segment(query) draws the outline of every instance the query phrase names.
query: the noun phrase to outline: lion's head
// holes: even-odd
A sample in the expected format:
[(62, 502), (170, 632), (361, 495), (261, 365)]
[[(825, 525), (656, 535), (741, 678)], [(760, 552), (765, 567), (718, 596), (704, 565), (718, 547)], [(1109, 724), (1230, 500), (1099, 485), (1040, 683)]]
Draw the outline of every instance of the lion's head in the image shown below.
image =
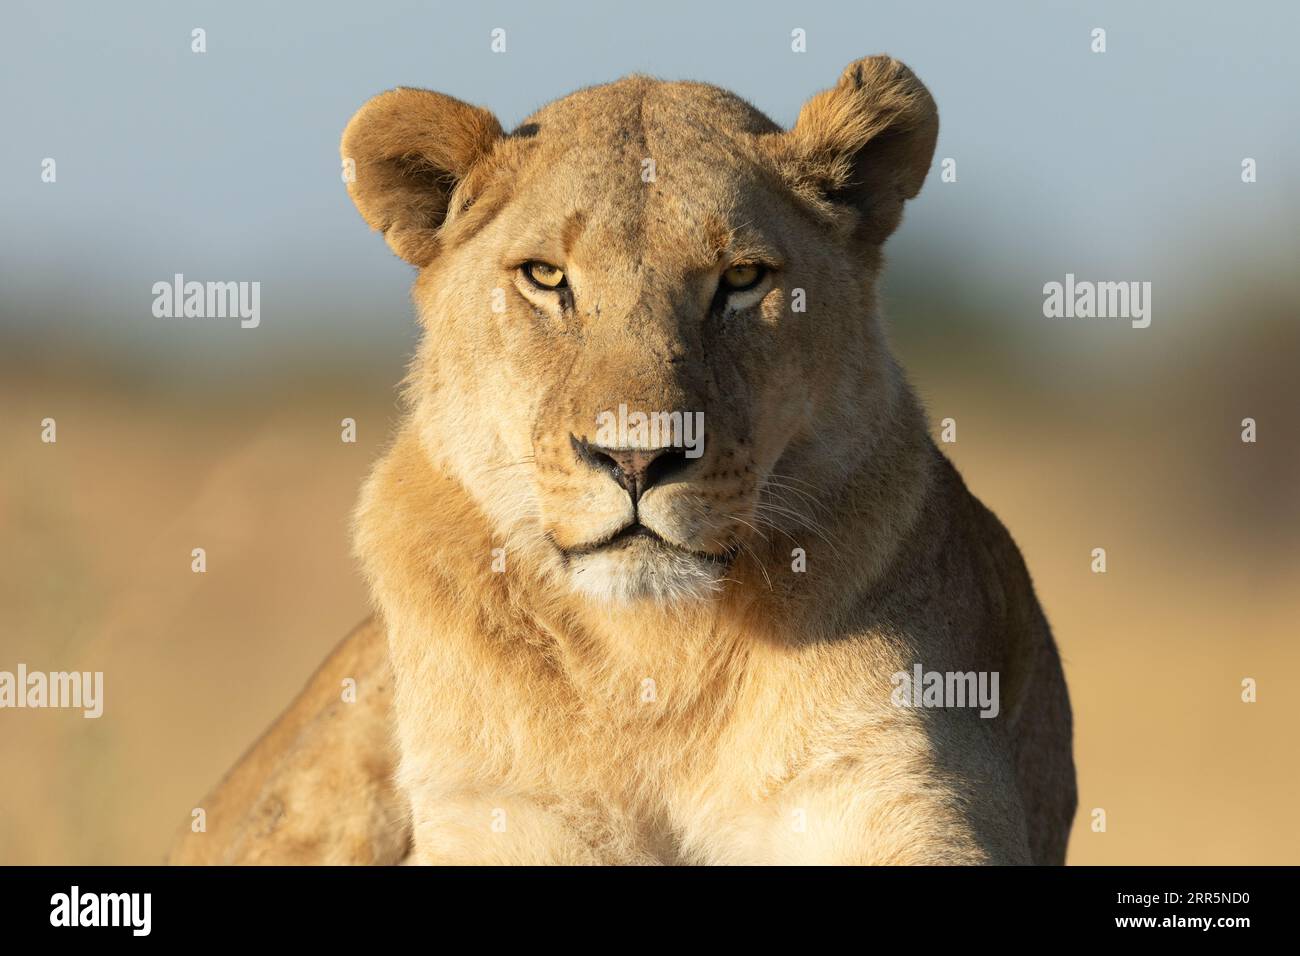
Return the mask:
[(409, 384), (416, 424), (428, 456), (459, 479), (512, 546), (529, 547), (576, 591), (596, 600), (701, 598), (718, 590), (735, 558), (769, 536), (808, 526), (816, 499), (831, 494), (870, 452), (901, 383), (874, 312), (879, 251), (928, 171), (937, 132), (937, 111), (925, 87), (898, 61), (875, 56), (848, 66), (836, 86), (807, 102), (792, 130), (783, 131), (747, 102), (716, 87), (635, 76), (572, 94), (543, 108), (510, 134), (486, 111), (437, 93), (401, 88), (375, 97), (358, 112), (343, 134), (342, 153), (356, 168), (350, 191), (361, 213), (400, 256), (421, 269), (413, 293), (425, 335)]

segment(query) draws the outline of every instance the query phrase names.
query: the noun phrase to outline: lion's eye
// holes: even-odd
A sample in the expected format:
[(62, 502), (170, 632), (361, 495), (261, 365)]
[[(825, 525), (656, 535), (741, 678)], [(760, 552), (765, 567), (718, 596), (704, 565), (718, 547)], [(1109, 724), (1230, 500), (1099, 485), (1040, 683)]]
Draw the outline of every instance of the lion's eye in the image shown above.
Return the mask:
[(539, 287), (550, 290), (559, 289), (565, 287), (566, 281), (565, 273), (560, 269), (550, 264), (538, 261), (531, 261), (524, 264), (522, 268), (528, 279)]
[(722, 273), (722, 285), (729, 292), (743, 291), (753, 288), (761, 281), (765, 274), (765, 269), (761, 266), (754, 264), (733, 265)]

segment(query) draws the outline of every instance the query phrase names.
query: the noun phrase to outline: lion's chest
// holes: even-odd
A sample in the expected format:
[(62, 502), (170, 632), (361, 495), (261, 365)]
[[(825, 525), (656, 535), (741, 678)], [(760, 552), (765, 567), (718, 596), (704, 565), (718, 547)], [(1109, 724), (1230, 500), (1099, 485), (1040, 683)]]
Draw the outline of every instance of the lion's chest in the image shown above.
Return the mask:
[(779, 728), (763, 727), (765, 705), (742, 691), (738, 675), (721, 674), (706, 688), (670, 667), (631, 669), (598, 682), (577, 680), (564, 669), (508, 666), (473, 672), (470, 662), (446, 662), (426, 669), (420, 693), (438, 699), (436, 714), (412, 711), (404, 716), (399, 695), (398, 721), (402, 731), (402, 777), (423, 793), (410, 793), (418, 817), (423, 805), (431, 820), (440, 819), (441, 807), (464, 805), (475, 826), (509, 827), (513, 814), (534, 814), (548, 823), (529, 828), (567, 835), (606, 862), (679, 862), (693, 858), (684, 848), (700, 841), (692, 835), (748, 810), (754, 795), (766, 789), (771, 775), (788, 765), (785, 755), (799, 745)]

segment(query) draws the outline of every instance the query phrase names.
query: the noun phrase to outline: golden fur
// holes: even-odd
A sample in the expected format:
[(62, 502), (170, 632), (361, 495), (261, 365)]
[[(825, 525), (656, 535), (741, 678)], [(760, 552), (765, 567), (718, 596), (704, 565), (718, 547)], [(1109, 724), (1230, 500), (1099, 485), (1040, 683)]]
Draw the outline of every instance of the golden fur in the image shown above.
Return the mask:
[[(408, 412), (392, 446), (366, 484), (357, 515), (357, 542), (388, 641), (366, 628), (344, 645), (358, 668), (393, 671), (392, 722), (355, 710), (302, 727), (334, 690), (309, 688), (249, 759), (275, 751), (279, 782), (240, 767), (217, 795), (230, 829), (186, 837), (181, 861), (399, 861), (450, 863), (1061, 863), (1075, 804), (1069, 701), (1053, 641), (1015, 544), (930, 441), (924, 415), (888, 348), (874, 302), (883, 244), (926, 177), (938, 131), (937, 111), (925, 87), (898, 61), (876, 56), (856, 62), (784, 132), (746, 102), (713, 86), (630, 77), (552, 102), (507, 136), (489, 113), (435, 93), (400, 88), (375, 98), (348, 124), (341, 151), (357, 165), (351, 192), (361, 213), (419, 273), (413, 294), (425, 333), (407, 384)], [(582, 452), (600, 412), (619, 408), (704, 411), (705, 453), (644, 492), (639, 502)], [(892, 674), (925, 670), (1000, 673), (1000, 715), (984, 720), (973, 709), (895, 707)], [(770, 271), (751, 292), (715, 293), (722, 271), (737, 263), (762, 263)], [(533, 260), (563, 267), (570, 289), (560, 295), (531, 285), (520, 266)], [(261, 804), (289, 787), (276, 823), (253, 830)], [(342, 813), (352, 824), (323, 827), (312, 846), (300, 835)], [(409, 812), (410, 832), (391, 822), (394, 800)], [(615, 538), (634, 518), (646, 529), (641, 537)], [(354, 786), (360, 756), (370, 761), (362, 786)], [(388, 773), (389, 726), (399, 755)]]
[[(390, 863), (405, 857), (410, 844), (407, 803), (393, 785), (392, 772), (397, 754), (390, 741), (392, 681), (383, 630), (369, 621), (345, 638), (319, 669), (292, 706), (243, 757), (200, 806), (205, 812), (204, 829), (196, 832), (191, 818), (169, 857), (172, 864), (271, 864)], [(343, 681), (349, 677), (356, 682), (356, 702), (343, 700)]]

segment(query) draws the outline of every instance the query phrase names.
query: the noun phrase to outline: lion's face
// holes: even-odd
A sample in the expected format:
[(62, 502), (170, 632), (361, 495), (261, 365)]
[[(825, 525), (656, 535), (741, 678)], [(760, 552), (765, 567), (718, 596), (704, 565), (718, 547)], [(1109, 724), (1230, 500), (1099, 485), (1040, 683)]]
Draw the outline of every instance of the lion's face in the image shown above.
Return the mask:
[[(424, 266), (414, 296), (427, 331), (412, 381), (422, 436), (431, 455), (458, 476), (498, 525), (504, 546), (534, 549), (579, 593), (600, 601), (698, 599), (716, 593), (738, 555), (816, 520), (808, 506), (819, 486), (862, 453), (873, 406), (894, 387), (894, 373), (872, 311), (878, 246), (896, 222), (903, 195), (893, 169), (869, 168), (832, 150), (803, 123), (786, 134), (746, 103), (714, 87), (631, 78), (557, 100), (505, 137), (477, 110), (451, 100), (386, 105), (390, 144), (357, 168), (358, 184), (370, 166), (372, 187), (387, 173), (383, 208), (370, 217), (404, 256)], [(469, 158), (434, 155), (411, 140), (416, 105), (458, 116), (455, 147)], [(345, 134), (344, 155), (376, 149), (353, 130), (368, 115), (366, 107)], [(862, 98), (867, 84), (849, 73), (834, 93)], [(421, 227), (408, 210), (424, 201), (435, 225)], [(817, 125), (837, 106), (804, 110)], [(892, 81), (917, 81), (895, 64)], [(881, 191), (863, 206), (863, 184)], [(398, 90), (384, 97), (437, 97)], [(449, 177), (456, 187), (429, 200)], [(406, 188), (405, 212), (391, 199)], [(394, 163), (409, 167), (394, 186)], [(878, 164), (899, 160), (883, 148)], [(364, 214), (366, 192), (353, 188)]]

